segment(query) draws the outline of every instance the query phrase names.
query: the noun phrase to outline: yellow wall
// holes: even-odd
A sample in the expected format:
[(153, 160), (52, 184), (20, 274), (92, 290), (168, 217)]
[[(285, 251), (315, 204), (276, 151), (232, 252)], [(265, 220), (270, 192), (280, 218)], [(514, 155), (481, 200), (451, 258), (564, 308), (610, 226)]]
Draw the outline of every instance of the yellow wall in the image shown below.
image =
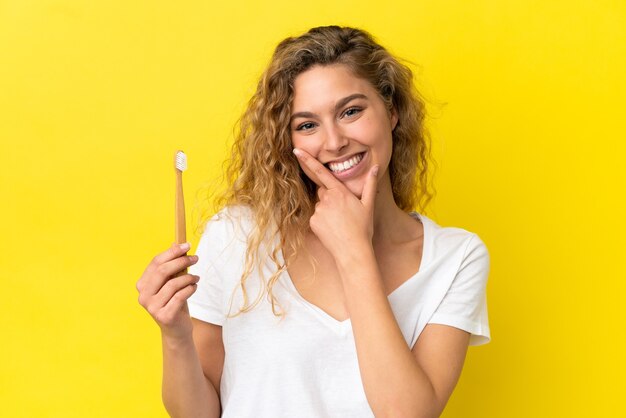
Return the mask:
[(233, 126), (275, 44), (286, 35), (297, 34), (312, 26), (334, 23), (364, 27), (396, 53), (414, 62), (421, 88), (433, 104), (430, 125), (440, 166), (436, 179), (438, 195), (429, 214), (442, 225), (460, 226), (479, 233), (490, 249), (493, 264), (487, 291), (493, 342), (469, 350), (464, 372), (443, 417), (614, 417), (623, 412), (624, 340), (625, 249), (624, 101), (626, 89), (626, 7), (623, 1), (397, 1), (393, 2), (277, 1), (268, 6), (231, 2), (94, 1), (7, 1), (0, 2), (0, 184), (1, 198), (0, 285), (0, 416), (12, 417), (166, 417), (160, 398), (160, 352), (158, 328), (137, 303), (135, 283), (152, 256), (173, 243), (173, 151), (181, 147), (190, 159), (185, 181), (190, 240), (194, 249), (199, 237), (191, 234), (201, 187), (218, 173)]

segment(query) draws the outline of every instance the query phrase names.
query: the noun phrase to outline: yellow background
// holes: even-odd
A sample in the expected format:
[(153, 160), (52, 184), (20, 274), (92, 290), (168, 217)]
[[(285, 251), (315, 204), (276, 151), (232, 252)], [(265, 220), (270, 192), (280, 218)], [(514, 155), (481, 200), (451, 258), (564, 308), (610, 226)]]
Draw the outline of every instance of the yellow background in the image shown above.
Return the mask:
[(428, 215), (444, 226), (458, 226), (480, 234), (493, 257), (488, 293), (492, 343), (470, 348), (463, 373), (443, 417), (613, 417), (626, 413), (623, 401), (624, 360), (625, 235), (624, 106), (626, 87), (626, 7), (624, 1), (398, 1), (394, 2), (278, 1), (265, 5), (235, 1), (0, 1), (0, 98), (1, 180), (0, 416), (13, 417), (166, 417), (160, 398), (161, 356), (158, 328), (138, 304), (135, 283), (151, 258), (174, 242), (172, 153), (179, 148), (188, 154), (185, 188), (192, 254), (199, 237), (192, 232), (206, 183), (219, 175), (233, 127), (277, 41), (322, 24), (352, 25), (369, 30), (391, 51), (413, 62), (420, 88), (429, 99), (435, 154), (440, 166), (435, 179), (438, 195)]

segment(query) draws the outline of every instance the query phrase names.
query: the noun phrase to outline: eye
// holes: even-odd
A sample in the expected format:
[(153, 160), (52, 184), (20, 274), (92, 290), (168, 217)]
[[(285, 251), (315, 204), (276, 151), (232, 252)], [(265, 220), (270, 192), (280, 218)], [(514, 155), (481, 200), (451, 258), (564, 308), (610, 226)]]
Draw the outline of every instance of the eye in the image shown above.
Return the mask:
[(314, 123), (310, 122), (306, 122), (301, 124), (296, 127), (296, 131), (304, 131), (312, 129), (315, 126)]
[(344, 116), (350, 117), (355, 115), (362, 111), (362, 109), (358, 107), (350, 107), (352, 108), (348, 108), (344, 113)]

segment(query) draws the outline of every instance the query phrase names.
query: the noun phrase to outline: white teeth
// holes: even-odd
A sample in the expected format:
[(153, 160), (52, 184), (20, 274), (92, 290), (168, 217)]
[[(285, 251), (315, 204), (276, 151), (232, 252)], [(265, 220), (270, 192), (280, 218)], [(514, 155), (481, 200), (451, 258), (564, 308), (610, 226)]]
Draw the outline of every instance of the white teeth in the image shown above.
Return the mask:
[(352, 167), (360, 162), (363, 156), (362, 154), (359, 154), (341, 163), (331, 163), (329, 164), (329, 168), (334, 172), (341, 172), (346, 170)]

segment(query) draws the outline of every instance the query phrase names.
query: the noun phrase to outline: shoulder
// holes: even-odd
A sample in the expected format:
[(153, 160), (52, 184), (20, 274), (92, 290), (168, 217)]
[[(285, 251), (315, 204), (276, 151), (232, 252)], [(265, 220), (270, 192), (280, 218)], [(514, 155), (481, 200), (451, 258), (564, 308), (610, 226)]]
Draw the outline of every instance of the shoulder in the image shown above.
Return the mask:
[(199, 256), (215, 267), (219, 271), (223, 270), (228, 265), (233, 263), (237, 264), (245, 255), (247, 247), (248, 236), (250, 232), (252, 223), (252, 211), (244, 206), (228, 206), (223, 208), (215, 214), (209, 219), (204, 222), (201, 235), (196, 252)]
[(442, 226), (430, 218), (421, 214), (417, 214), (424, 225), (424, 230), (425, 238), (430, 246), (433, 253), (431, 255), (435, 257), (455, 253), (465, 258), (479, 255), (488, 259), (488, 250), (486, 244), (477, 233), (460, 227), (448, 226)]
[(245, 242), (253, 227), (254, 223), (254, 218), (252, 210), (248, 206), (242, 205), (230, 205), (223, 208), (209, 219), (205, 223), (202, 235), (211, 235), (212, 237), (231, 238), (235, 238)]

